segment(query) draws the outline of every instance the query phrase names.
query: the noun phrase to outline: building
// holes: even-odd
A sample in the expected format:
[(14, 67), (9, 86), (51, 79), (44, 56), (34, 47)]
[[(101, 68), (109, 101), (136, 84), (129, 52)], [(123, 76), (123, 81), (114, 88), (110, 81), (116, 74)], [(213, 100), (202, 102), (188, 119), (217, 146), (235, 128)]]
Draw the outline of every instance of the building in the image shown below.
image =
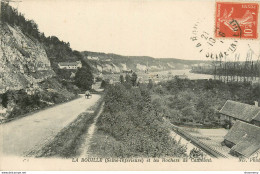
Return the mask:
[(221, 114), (220, 119), (221, 122), (223, 122), (226, 120), (230, 122), (232, 126), (237, 120), (239, 120), (248, 123), (253, 124), (257, 126), (260, 126), (260, 106), (259, 108), (257, 101), (255, 105), (251, 105), (234, 101), (229, 100), (228, 99), (222, 108), (219, 112)]
[(205, 69), (212, 69), (213, 68), (211, 64), (204, 63), (200, 63), (198, 64), (194, 64), (191, 66), (192, 70)]
[(58, 63), (59, 70), (60, 69), (75, 69), (83, 67), (82, 66), (82, 65), (81, 61), (78, 61), (74, 62), (62, 62)]
[(250, 124), (240, 121), (236, 121), (232, 128), (229, 131), (224, 137), (224, 143), (227, 147), (231, 148), (229, 153), (235, 156), (240, 156), (249, 157), (251, 156), (260, 150), (260, 127)]
[(98, 61), (99, 59), (99, 57), (93, 56), (87, 56), (87, 59), (91, 60), (95, 60)]
[(251, 122), (253, 124), (260, 127), (260, 111), (253, 119)]

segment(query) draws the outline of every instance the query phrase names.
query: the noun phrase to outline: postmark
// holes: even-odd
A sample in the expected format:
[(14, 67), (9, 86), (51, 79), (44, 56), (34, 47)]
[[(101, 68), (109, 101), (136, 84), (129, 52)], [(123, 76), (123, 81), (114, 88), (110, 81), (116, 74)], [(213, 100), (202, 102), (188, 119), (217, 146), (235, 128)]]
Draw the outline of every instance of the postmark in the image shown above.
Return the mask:
[(257, 29), (258, 23), (258, 17), (259, 5), (258, 3), (254, 3), (222, 2), (216, 2), (216, 6), (215, 27), (216, 27), (215, 32), (215, 36), (216, 38), (220, 38), (227, 37), (225, 38), (250, 39), (257, 39), (258, 37), (258, 32), (257, 34), (258, 28)]
[(233, 57), (237, 50), (238, 45), (239, 43), (237, 39), (228, 40), (218, 39), (214, 38), (214, 34), (209, 31), (205, 29), (205, 25), (208, 25), (204, 22), (200, 22), (202, 20), (198, 21), (193, 25), (192, 32), (190, 39), (194, 44), (199, 53), (203, 55), (201, 56), (204, 57), (208, 59), (209, 60), (216, 60), (218, 61), (228, 57)]

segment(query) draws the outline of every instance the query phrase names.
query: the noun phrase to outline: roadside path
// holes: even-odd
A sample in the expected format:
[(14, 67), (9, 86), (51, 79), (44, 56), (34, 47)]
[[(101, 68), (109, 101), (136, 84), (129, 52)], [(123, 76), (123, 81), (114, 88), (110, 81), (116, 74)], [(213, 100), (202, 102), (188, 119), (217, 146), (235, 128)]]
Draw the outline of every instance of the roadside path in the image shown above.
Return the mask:
[(89, 156), (90, 154), (88, 153), (89, 151), (90, 144), (94, 133), (96, 128), (96, 123), (103, 110), (104, 106), (104, 103), (102, 103), (102, 104), (99, 111), (98, 112), (95, 118), (93, 123), (92, 124), (89, 128), (87, 133), (85, 141), (82, 146), (81, 149), (83, 149), (81, 154), (80, 157), (84, 157), (82, 158)]
[(79, 114), (85, 111), (95, 104), (101, 96), (96, 94), (93, 94), (91, 99), (85, 99), (83, 95), (79, 98), (72, 101), (49, 108), (19, 119), (0, 125), (0, 146), (2, 151), (0, 154), (7, 155), (23, 156), (27, 154), (30, 150), (41, 147), (45, 143), (55, 136), (61, 129), (65, 127), (75, 119), (76, 119)]

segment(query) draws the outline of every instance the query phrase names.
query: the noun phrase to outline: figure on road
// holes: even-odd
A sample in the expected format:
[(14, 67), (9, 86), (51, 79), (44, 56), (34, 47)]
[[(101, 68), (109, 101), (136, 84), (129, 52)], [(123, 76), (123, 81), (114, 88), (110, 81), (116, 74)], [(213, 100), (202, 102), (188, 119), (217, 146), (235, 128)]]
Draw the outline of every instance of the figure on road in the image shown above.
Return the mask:
[(89, 97), (93, 96), (91, 95), (89, 90), (88, 89), (85, 93), (85, 99), (87, 97), (88, 100), (89, 98)]

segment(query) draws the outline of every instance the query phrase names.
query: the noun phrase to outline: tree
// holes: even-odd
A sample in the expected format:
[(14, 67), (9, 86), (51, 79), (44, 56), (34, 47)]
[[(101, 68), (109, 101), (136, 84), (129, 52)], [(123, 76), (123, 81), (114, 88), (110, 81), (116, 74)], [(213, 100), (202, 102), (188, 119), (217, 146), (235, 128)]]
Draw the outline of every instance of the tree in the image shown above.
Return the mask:
[(127, 83), (131, 83), (131, 78), (129, 74), (126, 74), (125, 79), (125, 80)]
[(137, 75), (134, 71), (131, 78), (132, 85), (135, 86), (136, 86), (137, 79)]
[(148, 89), (151, 89), (153, 87), (153, 83), (152, 79), (149, 79), (148, 86), (147, 85)]
[(7, 108), (8, 102), (8, 95), (9, 91), (5, 92), (5, 93), (1, 95), (1, 102), (0, 105), (1, 103), (3, 107)]
[(101, 87), (102, 88), (106, 88), (106, 87), (108, 83), (104, 80), (102, 80), (100, 88)]
[(84, 90), (90, 90), (93, 83), (93, 76), (91, 71), (90, 68), (83, 67), (79, 69), (78, 70), (75, 75), (75, 85), (76, 85), (80, 88)]
[(124, 83), (124, 76), (122, 75), (120, 75), (120, 82), (123, 83)]

